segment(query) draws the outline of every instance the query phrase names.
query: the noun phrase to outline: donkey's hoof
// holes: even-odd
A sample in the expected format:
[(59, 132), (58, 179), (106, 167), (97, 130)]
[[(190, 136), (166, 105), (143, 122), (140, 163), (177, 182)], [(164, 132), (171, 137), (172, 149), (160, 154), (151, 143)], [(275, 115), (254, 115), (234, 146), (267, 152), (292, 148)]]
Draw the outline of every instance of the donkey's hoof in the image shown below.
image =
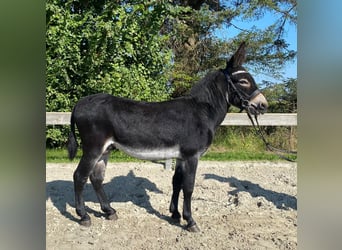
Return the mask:
[(200, 232), (200, 230), (198, 226), (196, 225), (198, 224), (195, 224), (191, 226), (187, 226), (186, 229), (190, 232)]
[(170, 221), (171, 223), (180, 224), (181, 223), (181, 219), (179, 218), (174, 218), (172, 216)]
[(85, 220), (80, 220), (80, 225), (84, 226), (85, 227), (90, 227), (91, 225), (91, 220), (89, 219)]
[(118, 218), (117, 214), (115, 213), (111, 214), (110, 214), (106, 216), (106, 219), (109, 220), (117, 220)]
[(171, 218), (174, 223), (180, 223), (181, 221), (181, 217), (179, 213), (177, 213), (179, 214), (176, 213), (172, 214)]

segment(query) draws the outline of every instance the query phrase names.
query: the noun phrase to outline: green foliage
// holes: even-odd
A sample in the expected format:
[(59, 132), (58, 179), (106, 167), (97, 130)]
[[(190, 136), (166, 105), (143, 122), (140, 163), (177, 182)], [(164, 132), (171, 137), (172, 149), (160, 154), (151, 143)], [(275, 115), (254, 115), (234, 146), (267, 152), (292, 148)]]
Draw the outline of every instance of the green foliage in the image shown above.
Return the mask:
[(94, 93), (103, 92), (139, 100), (165, 100), (169, 96), (167, 88), (168, 72), (171, 61), (171, 51), (163, 45), (168, 35), (160, 35), (159, 31), (168, 12), (164, 1), (152, 1), (147, 5), (142, 3), (138, 4), (122, 4), (110, 1), (87, 2), (48, 0), (47, 5), (47, 30), (46, 34), (47, 76), (47, 100), (46, 105), (47, 111), (69, 111), (80, 97)]
[(277, 84), (269, 82), (264, 83), (266, 86), (263, 92), (267, 98), (269, 105), (269, 112), (276, 113), (293, 113), (297, 112), (297, 79), (289, 79), (282, 83), (277, 83)]
[(66, 139), (68, 138), (64, 135), (67, 135), (69, 131), (69, 129), (63, 126), (47, 126), (46, 131), (46, 146), (49, 148), (57, 148), (61, 146), (65, 145)]
[(220, 150), (227, 151), (225, 150), (248, 151), (261, 152), (264, 150), (264, 146), (262, 142), (255, 137), (254, 132), (252, 127), (237, 127), (231, 126), (233, 127), (219, 127), (216, 133), (213, 144), (213, 150), (221, 151)]
[[(157, 101), (168, 99), (171, 93), (168, 82), (171, 65), (171, 50), (164, 45), (169, 35), (159, 33), (164, 21), (170, 14), (172, 10), (167, 1), (150, 1), (146, 3), (139, 1), (122, 2), (118, 1), (70, 1), (48, 0), (46, 6), (46, 64), (46, 111), (70, 111), (75, 104), (81, 97), (95, 93), (104, 92), (119, 96), (138, 100)], [(66, 130), (47, 128), (47, 146), (63, 146), (59, 138), (66, 137)]]

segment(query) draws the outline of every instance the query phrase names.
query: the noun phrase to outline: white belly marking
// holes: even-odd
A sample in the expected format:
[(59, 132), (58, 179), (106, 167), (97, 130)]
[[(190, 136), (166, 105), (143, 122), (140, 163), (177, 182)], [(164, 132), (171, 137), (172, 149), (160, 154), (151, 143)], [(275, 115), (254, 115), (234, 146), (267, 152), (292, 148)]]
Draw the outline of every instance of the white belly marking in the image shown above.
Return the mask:
[(152, 149), (146, 148), (134, 148), (127, 146), (122, 145), (115, 143), (114, 144), (115, 146), (129, 155), (133, 157), (145, 160), (158, 160), (175, 158), (179, 158), (180, 154), (179, 150), (179, 146), (177, 146), (166, 148), (150, 148)]
[(166, 159), (179, 158), (180, 156), (180, 149), (178, 145), (172, 146), (173, 147), (159, 148), (134, 148), (129, 146), (123, 145), (119, 143), (114, 141), (113, 138), (109, 138), (105, 143), (102, 151), (105, 152), (110, 145), (113, 145), (118, 149), (133, 157), (144, 160), (161, 160)]

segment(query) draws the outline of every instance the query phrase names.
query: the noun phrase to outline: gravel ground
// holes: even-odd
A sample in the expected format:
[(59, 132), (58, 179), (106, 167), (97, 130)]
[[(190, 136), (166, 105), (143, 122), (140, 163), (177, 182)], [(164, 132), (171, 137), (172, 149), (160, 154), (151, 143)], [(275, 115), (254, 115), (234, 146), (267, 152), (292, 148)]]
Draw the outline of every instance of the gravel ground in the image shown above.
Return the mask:
[(288, 162), (264, 162), (260, 161), (226, 162), (200, 161), (197, 172), (195, 188), (192, 201), (193, 216), (201, 230), (199, 233), (191, 233), (183, 229), (186, 221), (176, 224), (171, 221), (168, 209), (172, 191), (172, 182), (173, 171), (163, 169), (163, 165), (149, 162), (121, 163), (108, 163), (105, 181), (105, 190), (113, 206), (117, 211), (119, 219), (115, 221), (106, 220), (102, 215), (98, 201), (90, 183), (86, 184), (84, 195), (87, 207), (92, 220), (92, 225), (88, 228), (80, 226), (74, 207), (74, 198), (72, 176), (77, 164), (46, 164), (46, 249), (146, 249), (150, 250), (173, 249), (297, 249), (297, 164)]

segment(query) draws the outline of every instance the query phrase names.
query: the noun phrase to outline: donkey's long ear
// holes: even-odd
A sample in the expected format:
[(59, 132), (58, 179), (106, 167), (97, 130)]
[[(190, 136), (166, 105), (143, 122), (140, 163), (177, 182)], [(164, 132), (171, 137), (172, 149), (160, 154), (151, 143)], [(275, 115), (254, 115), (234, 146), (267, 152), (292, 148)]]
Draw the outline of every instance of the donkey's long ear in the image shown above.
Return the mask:
[(227, 68), (234, 68), (240, 66), (244, 63), (245, 59), (246, 49), (246, 42), (242, 42), (239, 47), (237, 51), (235, 53), (230, 59), (231, 60), (227, 61)]

